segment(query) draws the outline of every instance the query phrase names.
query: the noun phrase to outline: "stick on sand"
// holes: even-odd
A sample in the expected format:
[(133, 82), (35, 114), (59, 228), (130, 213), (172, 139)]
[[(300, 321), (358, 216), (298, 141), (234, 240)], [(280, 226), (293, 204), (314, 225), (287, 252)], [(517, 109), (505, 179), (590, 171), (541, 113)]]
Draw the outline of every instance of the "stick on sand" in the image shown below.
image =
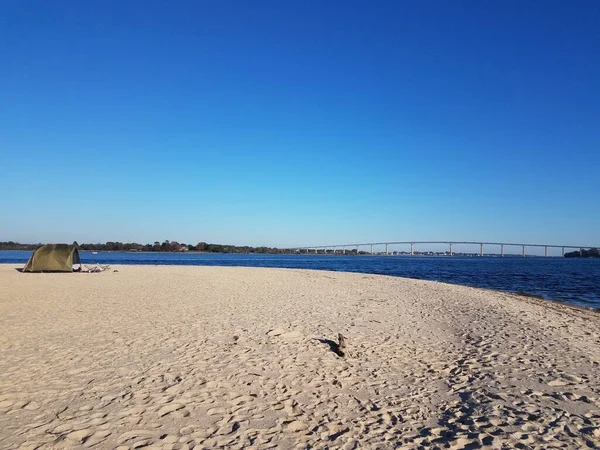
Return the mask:
[(337, 352), (338, 356), (343, 357), (345, 356), (345, 350), (346, 344), (345, 337), (340, 333), (338, 333), (338, 337), (339, 343), (337, 346)]

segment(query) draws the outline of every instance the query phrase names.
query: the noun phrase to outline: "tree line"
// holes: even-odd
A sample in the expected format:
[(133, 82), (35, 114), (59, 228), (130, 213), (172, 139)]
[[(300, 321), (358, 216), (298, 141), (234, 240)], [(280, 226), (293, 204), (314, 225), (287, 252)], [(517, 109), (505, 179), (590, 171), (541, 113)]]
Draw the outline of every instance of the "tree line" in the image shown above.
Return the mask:
[[(294, 253), (297, 249), (281, 249), (274, 247), (267, 247), (263, 246), (259, 247), (212, 244), (204, 242), (200, 242), (195, 245), (166, 240), (162, 242), (156, 241), (152, 244), (126, 243), (109, 241), (105, 243), (85, 243), (79, 244), (76, 242), (72, 243), (77, 246), (80, 250), (99, 251), (121, 251), (144, 252), (182, 252), (193, 251), (215, 253), (248, 253), (271, 254)], [(35, 244), (23, 244), (11, 241), (0, 242), (0, 250), (33, 250), (42, 245), (41, 243)]]
[(593, 248), (589, 249), (583, 249), (580, 251), (578, 250), (566, 253), (565, 253), (564, 257), (600, 257), (600, 249), (596, 248)]

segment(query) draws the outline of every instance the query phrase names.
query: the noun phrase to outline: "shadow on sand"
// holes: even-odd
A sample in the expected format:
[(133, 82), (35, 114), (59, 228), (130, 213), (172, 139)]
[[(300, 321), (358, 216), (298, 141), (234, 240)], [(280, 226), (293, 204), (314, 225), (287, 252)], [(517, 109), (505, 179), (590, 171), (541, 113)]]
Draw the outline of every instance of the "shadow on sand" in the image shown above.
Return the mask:
[(344, 356), (344, 352), (339, 348), (339, 344), (329, 339), (315, 339), (321, 343), (326, 344), (327, 344), (332, 352), (334, 352), (337, 356), (342, 357)]

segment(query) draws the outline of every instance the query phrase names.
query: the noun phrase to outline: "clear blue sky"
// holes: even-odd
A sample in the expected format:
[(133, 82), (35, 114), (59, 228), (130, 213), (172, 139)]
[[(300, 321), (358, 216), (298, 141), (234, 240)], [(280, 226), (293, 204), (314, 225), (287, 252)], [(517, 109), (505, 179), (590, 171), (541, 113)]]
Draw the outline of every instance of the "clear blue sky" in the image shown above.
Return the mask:
[(114, 1), (0, 1), (0, 240), (102, 242), (109, 240), (148, 242), (171, 240), (189, 243), (201, 241), (236, 244), (288, 246), (390, 240), (465, 239), (599, 245), (600, 234), (600, 1), (363, 1), (226, 1), (220, 2)]

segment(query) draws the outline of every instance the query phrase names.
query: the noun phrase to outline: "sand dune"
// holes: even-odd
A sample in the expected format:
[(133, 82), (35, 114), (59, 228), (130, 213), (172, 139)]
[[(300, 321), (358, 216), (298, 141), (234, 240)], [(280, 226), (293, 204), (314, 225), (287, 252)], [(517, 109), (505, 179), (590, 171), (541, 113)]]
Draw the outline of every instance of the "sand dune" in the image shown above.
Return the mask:
[[(0, 448), (244, 448), (507, 448), (600, 447), (600, 314), (501, 293), (423, 281), (370, 275), (280, 269), (146, 266), (117, 266), (118, 271), (95, 274), (19, 274), (11, 265), (0, 265)], [(347, 353), (343, 359), (330, 350), (340, 332), (347, 338)]]

